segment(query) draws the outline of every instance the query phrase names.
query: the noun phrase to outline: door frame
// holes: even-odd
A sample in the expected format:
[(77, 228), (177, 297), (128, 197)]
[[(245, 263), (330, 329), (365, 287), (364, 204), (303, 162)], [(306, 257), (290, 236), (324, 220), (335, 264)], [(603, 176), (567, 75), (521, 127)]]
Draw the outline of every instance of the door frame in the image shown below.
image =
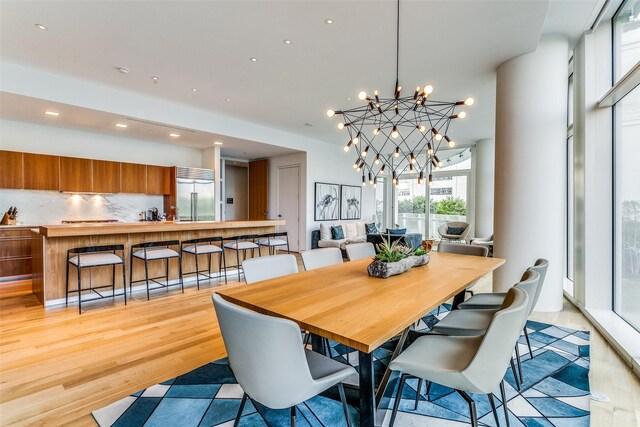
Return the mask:
[(298, 253), (301, 249), (301, 244), (300, 246), (301, 237), (304, 232), (302, 229), (301, 213), (303, 212), (301, 205), (302, 200), (301, 196), (302, 182), (301, 183), (302, 165), (299, 163), (292, 164), (284, 165), (277, 166), (276, 171), (276, 199), (275, 203), (276, 209), (276, 215), (278, 215), (280, 211), (280, 201), (279, 197), (280, 193), (280, 169), (297, 168), (298, 170), (298, 179), (297, 183), (298, 187), (298, 202), (297, 204), (298, 216), (297, 220), (298, 224), (298, 230), (297, 243)]

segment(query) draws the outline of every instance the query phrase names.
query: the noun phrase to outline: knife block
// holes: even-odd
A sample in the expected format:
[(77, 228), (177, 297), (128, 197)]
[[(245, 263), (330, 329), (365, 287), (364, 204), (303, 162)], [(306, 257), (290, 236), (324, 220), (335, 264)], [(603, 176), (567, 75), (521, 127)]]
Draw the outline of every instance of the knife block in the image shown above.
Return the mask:
[(16, 225), (16, 219), (10, 219), (8, 214), (6, 213), (5, 213), (0, 222), (0, 225)]

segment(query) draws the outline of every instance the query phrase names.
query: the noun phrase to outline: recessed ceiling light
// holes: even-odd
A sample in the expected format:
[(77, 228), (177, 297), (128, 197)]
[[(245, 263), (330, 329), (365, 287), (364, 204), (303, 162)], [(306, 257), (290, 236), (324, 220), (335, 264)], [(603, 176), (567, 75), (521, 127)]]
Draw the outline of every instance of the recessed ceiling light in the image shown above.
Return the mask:
[(223, 145), (223, 142), (217, 141), (216, 142), (215, 140), (214, 145), (219, 145), (217, 146)]
[(251, 60), (249, 61), (256, 62), (257, 62), (257, 58), (253, 57), (249, 58)]
[(180, 135), (175, 133), (170, 133), (169, 136), (175, 138), (180, 137)]
[(347, 97), (346, 100), (349, 101), (352, 99), (349, 97)]
[(118, 122), (115, 126), (119, 128), (127, 128), (128, 126), (127, 124), (119, 123)]
[(35, 27), (41, 30), (47, 30), (47, 27), (45, 25), (41, 24), (35, 24)]
[(225, 98), (227, 99), (224, 101), (229, 102), (232, 100), (230, 98)]
[(291, 45), (292, 43), (292, 41), (287, 39), (283, 40), (283, 43), (287, 45)]
[(46, 116), (47, 115), (54, 116), (59, 116), (59, 113), (58, 112), (50, 111), (45, 111)]
[(192, 92), (196, 92), (198, 90), (196, 88), (192, 88)]
[(125, 75), (129, 73), (129, 69), (125, 67), (116, 67), (116, 68), (120, 73)]
[(157, 84), (159, 79), (159, 78), (155, 76), (151, 76), (151, 78), (154, 84)]
[(325, 22), (324, 20), (325, 24), (330, 25), (334, 23), (333, 19), (328, 18), (327, 20), (326, 18)]

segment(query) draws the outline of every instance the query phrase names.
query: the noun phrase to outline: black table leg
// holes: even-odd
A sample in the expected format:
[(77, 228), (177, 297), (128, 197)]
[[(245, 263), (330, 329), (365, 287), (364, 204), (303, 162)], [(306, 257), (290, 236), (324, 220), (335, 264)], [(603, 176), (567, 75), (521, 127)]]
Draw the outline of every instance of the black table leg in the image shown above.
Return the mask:
[[(377, 390), (375, 404), (376, 402), (376, 407), (379, 405), (384, 393), (392, 372), (387, 366)], [(403, 331), (401, 335), (394, 351), (390, 360), (394, 360), (403, 350), (408, 336), (410, 331), (413, 330), (413, 324)]]
[(322, 337), (312, 333), (310, 333), (311, 339), (312, 351), (316, 352), (320, 354), (324, 354), (323, 349), (323, 339)]
[(462, 291), (455, 295), (453, 300), (452, 309), (453, 310), (455, 310), (459, 307), (457, 306), (463, 302), (464, 302), (465, 294), (466, 290), (462, 290)]
[(360, 403), (360, 425), (364, 427), (375, 427), (375, 419), (376, 405), (373, 371), (373, 358), (372, 353), (366, 353), (359, 350), (359, 381)]

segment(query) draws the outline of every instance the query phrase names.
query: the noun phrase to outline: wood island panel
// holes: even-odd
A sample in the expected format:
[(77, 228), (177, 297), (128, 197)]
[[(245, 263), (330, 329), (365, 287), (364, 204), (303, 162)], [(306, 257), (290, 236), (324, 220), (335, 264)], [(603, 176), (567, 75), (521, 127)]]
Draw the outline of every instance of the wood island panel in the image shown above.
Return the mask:
[(19, 152), (0, 150), (0, 188), (17, 189), (22, 189), (24, 186), (24, 177), (23, 154)]
[[(33, 289), (40, 301), (46, 303), (60, 302), (65, 296), (67, 251), (72, 248), (90, 246), (122, 244), (125, 246), (125, 270), (128, 283), (131, 265), (130, 250), (131, 246), (142, 242), (176, 240), (181, 241), (199, 238), (218, 236), (228, 238), (243, 234), (262, 234), (274, 232), (276, 226), (285, 225), (285, 221), (275, 220), (273, 221), (236, 221), (179, 223), (159, 222), (92, 224), (76, 224), (49, 226), (41, 226), (39, 234), (40, 246), (34, 249), (34, 272)], [(90, 277), (94, 286), (110, 284), (112, 279), (112, 267), (102, 267), (82, 270), (82, 284), (88, 288)], [(165, 269), (165, 261), (149, 262), (149, 277), (164, 275)], [(133, 280), (139, 280), (144, 278), (143, 262), (135, 259), (133, 269)], [(170, 280), (178, 279), (179, 268), (178, 259), (170, 259), (169, 264), (169, 274)], [(183, 271), (186, 273), (195, 271), (194, 256), (186, 255), (183, 259)], [(69, 276), (69, 289), (77, 289), (77, 274), (75, 268), (71, 268)], [(235, 251), (226, 250), (227, 266), (236, 266)], [(116, 290), (122, 289), (122, 276), (120, 267), (116, 267)], [(212, 260), (212, 272), (218, 272), (218, 256), (213, 255)], [(166, 291), (164, 290), (152, 291), (151, 298)], [(206, 258), (201, 256), (200, 269), (206, 265)], [(133, 286), (145, 286), (142, 281)], [(41, 255), (38, 260), (35, 254), (39, 251)], [(178, 290), (176, 286), (169, 289)]]
[(92, 192), (92, 163), (90, 159), (66, 157), (60, 157), (60, 191), (79, 192)]
[(118, 162), (99, 160), (92, 160), (93, 186), (92, 192), (103, 193), (116, 193), (120, 191), (121, 185), (121, 178), (120, 163)]
[(126, 193), (145, 193), (147, 188), (147, 166), (142, 164), (121, 163), (121, 192)]
[(59, 156), (46, 155), (29, 153), (23, 153), (24, 169), (24, 189), (43, 190), (59, 190)]

